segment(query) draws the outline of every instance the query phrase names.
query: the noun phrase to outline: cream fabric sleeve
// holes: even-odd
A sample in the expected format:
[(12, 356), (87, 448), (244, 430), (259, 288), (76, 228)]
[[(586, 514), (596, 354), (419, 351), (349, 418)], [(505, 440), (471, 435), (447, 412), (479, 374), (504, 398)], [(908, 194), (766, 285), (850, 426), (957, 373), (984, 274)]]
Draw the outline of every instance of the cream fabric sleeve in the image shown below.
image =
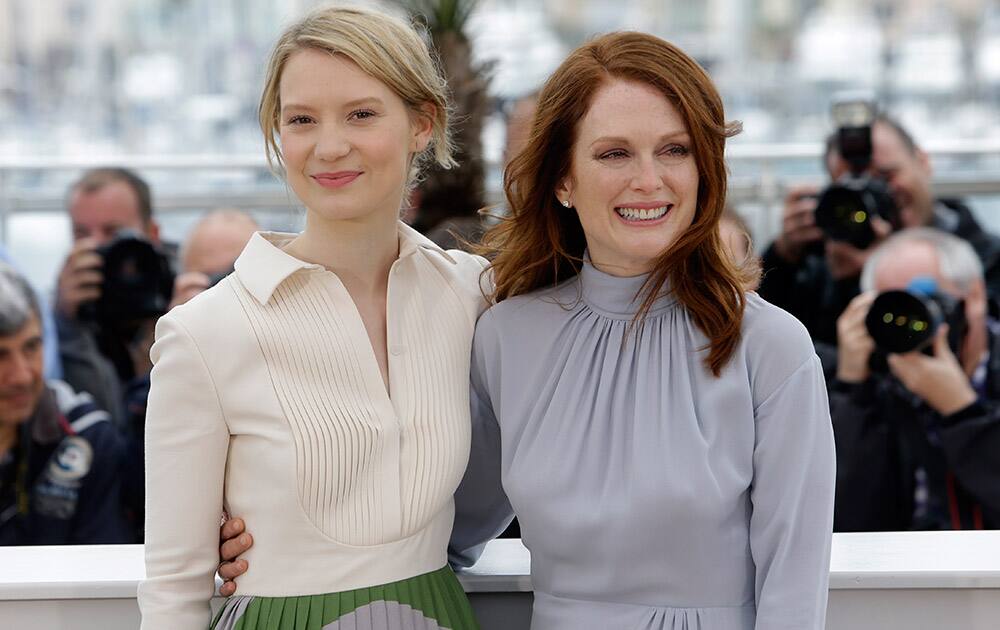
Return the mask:
[(169, 313), (158, 321), (151, 357), (153, 362), (145, 432), (146, 470), (145, 581), (140, 585), (138, 597), (142, 615), (142, 630), (204, 630), (211, 622), (210, 600), (216, 588), (214, 578), (218, 563), (219, 526), (223, 505), (223, 493), (229, 434), (215, 384), (195, 340), (177, 317)]

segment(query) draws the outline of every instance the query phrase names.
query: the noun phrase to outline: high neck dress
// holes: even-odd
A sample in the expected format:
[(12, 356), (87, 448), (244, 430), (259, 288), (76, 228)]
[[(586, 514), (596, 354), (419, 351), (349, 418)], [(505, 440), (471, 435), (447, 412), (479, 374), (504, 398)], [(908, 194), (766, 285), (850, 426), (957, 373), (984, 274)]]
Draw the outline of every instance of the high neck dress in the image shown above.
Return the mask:
[(506, 300), (486, 311), (478, 323), (473, 346), (472, 375), (473, 441), (470, 466), (456, 496), (457, 516), (452, 542), (452, 563), (467, 565), (475, 559), (480, 544), (501, 529), (514, 509), (532, 559), (533, 630), (806, 630), (823, 628), (827, 596), (834, 485), (833, 438), (823, 374), (807, 333), (797, 320), (751, 293), (743, 316), (741, 341), (718, 379), (704, 366), (708, 341), (686, 309), (669, 295), (657, 300), (642, 325), (629, 329), (640, 302), (634, 299), (646, 277), (614, 277), (587, 264), (578, 276), (555, 287)]

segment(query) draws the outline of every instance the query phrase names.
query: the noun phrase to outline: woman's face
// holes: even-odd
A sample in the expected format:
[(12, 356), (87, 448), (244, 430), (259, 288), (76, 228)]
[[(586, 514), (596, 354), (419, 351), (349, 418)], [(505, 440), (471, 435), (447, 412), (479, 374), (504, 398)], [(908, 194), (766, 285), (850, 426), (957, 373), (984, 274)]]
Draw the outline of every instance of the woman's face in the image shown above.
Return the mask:
[(279, 136), (289, 184), (310, 212), (324, 220), (365, 222), (377, 218), (395, 218), (399, 210), (407, 179), (412, 154), (424, 150), (430, 139), (430, 122), (426, 117), (411, 114), (405, 103), (383, 83), (365, 72), (349, 58), (314, 49), (304, 49), (292, 54), (284, 68), (279, 87), (280, 103)]
[(626, 276), (649, 272), (656, 258), (671, 246), (690, 225), (695, 214), (699, 177), (688, 131), (680, 114), (661, 92), (643, 83), (614, 79), (599, 88), (586, 115), (578, 125), (576, 142), (572, 150), (570, 173), (555, 192), (560, 201), (568, 200), (577, 213), (585, 234), (590, 257), (595, 266), (611, 274)]

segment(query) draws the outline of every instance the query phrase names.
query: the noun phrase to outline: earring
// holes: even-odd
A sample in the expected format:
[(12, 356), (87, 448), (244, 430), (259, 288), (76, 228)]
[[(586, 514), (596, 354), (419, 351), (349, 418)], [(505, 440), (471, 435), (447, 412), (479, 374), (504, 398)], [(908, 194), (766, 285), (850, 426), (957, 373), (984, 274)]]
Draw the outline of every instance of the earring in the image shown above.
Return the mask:
[(571, 204), (569, 200), (567, 199), (563, 200), (562, 199), (561, 204), (566, 208), (570, 208), (571, 206)]

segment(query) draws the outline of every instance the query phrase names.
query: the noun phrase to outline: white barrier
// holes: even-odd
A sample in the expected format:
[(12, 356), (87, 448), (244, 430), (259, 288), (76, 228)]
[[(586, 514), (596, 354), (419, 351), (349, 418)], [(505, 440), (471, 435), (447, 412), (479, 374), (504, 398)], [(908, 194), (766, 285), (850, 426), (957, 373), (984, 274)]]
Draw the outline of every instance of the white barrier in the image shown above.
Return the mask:
[[(827, 630), (995, 630), (1000, 627), (1000, 531), (978, 532), (920, 532), (834, 535)], [(1, 629), (60, 630), (132, 630), (138, 627), (139, 616), (135, 598), (136, 586), (144, 575), (141, 545), (119, 546), (31, 547), (0, 548), (0, 625)], [(480, 563), (459, 575), (486, 630), (527, 628), (531, 597), (528, 553), (518, 540), (500, 540), (490, 543)]]

